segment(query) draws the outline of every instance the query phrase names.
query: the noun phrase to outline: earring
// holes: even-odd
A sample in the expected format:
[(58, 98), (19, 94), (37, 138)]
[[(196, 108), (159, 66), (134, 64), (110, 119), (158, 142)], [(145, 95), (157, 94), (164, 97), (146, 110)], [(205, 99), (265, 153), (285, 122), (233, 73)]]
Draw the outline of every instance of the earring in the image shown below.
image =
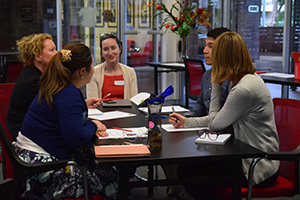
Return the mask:
[(83, 77), (85, 76), (81, 76), (81, 79), (85, 78)]

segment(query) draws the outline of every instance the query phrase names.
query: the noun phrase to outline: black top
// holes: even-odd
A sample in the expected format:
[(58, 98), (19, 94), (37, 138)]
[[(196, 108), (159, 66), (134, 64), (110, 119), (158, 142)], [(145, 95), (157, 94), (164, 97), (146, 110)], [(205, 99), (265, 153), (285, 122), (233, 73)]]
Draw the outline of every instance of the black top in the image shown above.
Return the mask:
[(6, 124), (9, 131), (13, 139), (16, 140), (18, 133), (21, 128), (25, 115), (27, 112), (30, 104), (37, 94), (39, 90), (39, 86), (38, 82), (42, 74), (35, 66), (30, 68), (26, 67), (23, 68), (20, 75), (17, 80), (10, 99), (10, 103), (8, 111), (7, 119)]

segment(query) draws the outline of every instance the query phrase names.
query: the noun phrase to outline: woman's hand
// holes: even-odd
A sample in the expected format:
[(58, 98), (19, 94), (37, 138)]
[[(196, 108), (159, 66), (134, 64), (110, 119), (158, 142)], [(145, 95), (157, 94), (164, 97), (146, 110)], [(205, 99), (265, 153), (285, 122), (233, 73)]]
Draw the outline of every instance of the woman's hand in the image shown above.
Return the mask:
[(109, 134), (105, 131), (107, 130), (106, 126), (99, 121), (97, 120), (93, 120), (91, 121), (95, 123), (97, 127), (97, 132), (96, 130), (95, 134), (98, 139), (100, 136), (103, 137), (107, 137)]
[(93, 97), (89, 98), (85, 100), (88, 108), (96, 108), (100, 106), (101, 104), (100, 100), (102, 99), (99, 98), (98, 98)]
[(168, 121), (176, 128), (184, 128), (185, 117), (179, 114), (175, 113), (172, 113), (168, 116), (170, 117)]

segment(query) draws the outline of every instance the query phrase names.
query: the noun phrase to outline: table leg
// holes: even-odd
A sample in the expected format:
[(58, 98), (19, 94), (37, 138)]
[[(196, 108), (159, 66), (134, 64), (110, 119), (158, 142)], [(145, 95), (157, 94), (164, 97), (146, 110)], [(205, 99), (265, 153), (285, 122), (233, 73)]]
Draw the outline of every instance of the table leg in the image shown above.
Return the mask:
[(234, 170), (235, 168), (234, 172), (233, 183), (231, 195), (231, 199), (238, 199), (240, 200), (241, 198), (241, 175), (240, 170), (242, 167), (242, 161), (240, 160), (236, 160), (234, 164)]
[(123, 167), (122, 166), (118, 167), (118, 172), (119, 178), (118, 182), (119, 182), (118, 184), (119, 188), (118, 190), (119, 194), (119, 198), (117, 199), (122, 200), (128, 200), (127, 191), (128, 189), (127, 184), (128, 186), (127, 182), (128, 184), (127, 176), (125, 175), (127, 172), (128, 168), (127, 167)]
[[(154, 173), (153, 168), (154, 166), (153, 165), (149, 165), (148, 168), (148, 181), (153, 181), (153, 171)], [(148, 186), (148, 196), (153, 196), (153, 186)]]
[(154, 67), (154, 91), (157, 96), (158, 94), (158, 71), (157, 67)]
[(282, 85), (281, 94), (281, 98), (287, 98), (288, 100), (289, 96), (289, 86), (287, 85)]

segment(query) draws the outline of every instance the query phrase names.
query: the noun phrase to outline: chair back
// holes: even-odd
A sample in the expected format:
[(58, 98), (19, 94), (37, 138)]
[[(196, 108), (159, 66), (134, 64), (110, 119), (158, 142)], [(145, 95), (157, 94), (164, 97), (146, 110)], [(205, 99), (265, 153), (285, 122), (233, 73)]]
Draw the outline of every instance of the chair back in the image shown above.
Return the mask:
[(8, 83), (15, 83), (21, 72), (24, 67), (23, 64), (22, 64), (18, 61), (8, 61), (6, 62), (5, 71), (6, 71), (4, 75), (5, 77), (5, 82)]
[(3, 120), (1, 116), (0, 117), (0, 140), (2, 148), (2, 152), (5, 158), (5, 166), (2, 166), (2, 168), (5, 168), (5, 177), (2, 178), (13, 178), (14, 175), (12, 162), (11, 161), (12, 156), (13, 158), (13, 153), (17, 156), (13, 148), (12, 144), (11, 144), (13, 140)]
[(6, 122), (8, 110), (10, 101), (10, 99), (13, 89), (15, 85), (15, 83), (3, 83), (1, 84), (0, 85), (0, 114), (4, 122), (5, 120)]
[(185, 79), (186, 77), (186, 105), (188, 109), (188, 98), (190, 98), (196, 101), (201, 91), (201, 82), (203, 75), (206, 70), (204, 66), (204, 64), (202, 60), (198, 59), (189, 59), (185, 58), (184, 61), (184, 62), (186, 69), (186, 73)]
[[(299, 124), (300, 112), (300, 101), (298, 100), (287, 99), (279, 98), (273, 98), (274, 109), (274, 113), (276, 125), (277, 130), (279, 138), (279, 148), (281, 152), (294, 150), (299, 145), (300, 141), (300, 128)], [(295, 179), (295, 171), (299, 170), (295, 168), (293, 162), (281, 161), (280, 168), (280, 175), (290, 180), (295, 184), (296, 180)]]

